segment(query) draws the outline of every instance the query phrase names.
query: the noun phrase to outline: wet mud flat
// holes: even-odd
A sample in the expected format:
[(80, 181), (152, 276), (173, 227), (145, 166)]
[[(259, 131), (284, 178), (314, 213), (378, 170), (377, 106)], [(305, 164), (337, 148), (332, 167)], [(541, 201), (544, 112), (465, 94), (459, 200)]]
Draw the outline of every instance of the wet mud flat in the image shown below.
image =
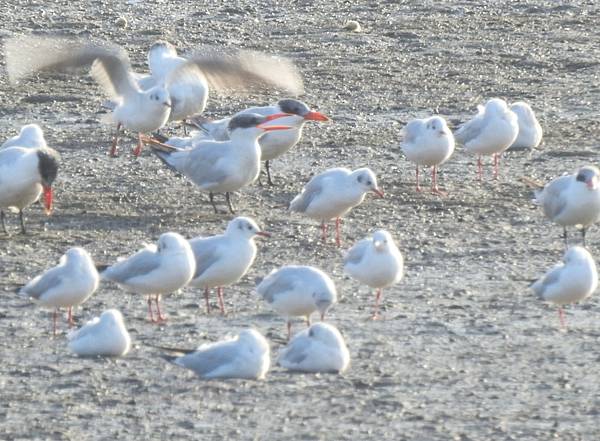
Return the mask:
[[(63, 162), (56, 188), (56, 212), (48, 219), (36, 204), (26, 212), (30, 235), (19, 236), (17, 216), (9, 217), (10, 238), (0, 237), (0, 439), (230, 439), (593, 440), (598, 438), (598, 299), (567, 310), (568, 333), (559, 331), (556, 311), (536, 301), (526, 286), (563, 255), (561, 229), (544, 221), (520, 175), (543, 181), (595, 161), (598, 153), (598, 16), (600, 8), (592, 2), (535, 2), (500, 6), (493, 2), (373, 2), (362, 6), (339, 1), (282, 3), (245, 1), (232, 3), (186, 1), (76, 2), (0, 2), (3, 37), (25, 32), (66, 34), (110, 40), (125, 45), (136, 68), (144, 70), (145, 52), (155, 39), (166, 38), (185, 52), (203, 44), (234, 46), (284, 54), (299, 64), (305, 79), (305, 102), (332, 117), (332, 124), (307, 126), (302, 142), (290, 153), (272, 163), (277, 187), (253, 185), (234, 196), (239, 213), (252, 217), (274, 236), (260, 243), (257, 261), (242, 282), (224, 291), (228, 315), (204, 314), (202, 293), (191, 289), (164, 299), (168, 323), (158, 327), (145, 321), (145, 300), (106, 284), (75, 313), (79, 325), (110, 306), (122, 310), (135, 345), (123, 360), (81, 359), (67, 353), (65, 332), (52, 339), (49, 314), (15, 295), (17, 286), (54, 263), (69, 246), (84, 246), (98, 262), (109, 262), (133, 252), (168, 230), (190, 237), (221, 232), (231, 216), (213, 213), (207, 197), (166, 169), (147, 150), (137, 161), (129, 153), (135, 138), (125, 139), (119, 159), (106, 156), (112, 129), (100, 123), (102, 94), (89, 76), (52, 75), (13, 86), (0, 74), (0, 135), (10, 137), (21, 124), (37, 121), (44, 128), (49, 145), (62, 152)], [(253, 294), (254, 280), (285, 263), (314, 264), (331, 274), (342, 297), (327, 318), (345, 334), (353, 364), (344, 376), (290, 374), (274, 366), (264, 381), (198, 381), (192, 373), (167, 364), (149, 344), (195, 346), (253, 325), (271, 340), (273, 359), (285, 340), (285, 324)], [(399, 153), (399, 131), (409, 119), (440, 113), (454, 128), (475, 112), (476, 105), (491, 97), (530, 101), (546, 132), (540, 150), (505, 154), (499, 181), (475, 182), (476, 159), (460, 149), (442, 169), (441, 182), (450, 195), (445, 198), (414, 191), (414, 169)], [(286, 212), (285, 207), (312, 174), (333, 166), (370, 166), (387, 195), (382, 201), (369, 197), (344, 220), (344, 247), (320, 243), (318, 224)], [(342, 274), (342, 251), (378, 227), (391, 230), (406, 258), (406, 279), (384, 293), (382, 321), (369, 321), (374, 294)], [(211, 96), (206, 114), (221, 117), (246, 106), (274, 102), (281, 94), (238, 97)], [(340, 29), (347, 19), (358, 19), (364, 32), (353, 34)], [(599, 256), (598, 231), (594, 226), (588, 236), (590, 252)], [(119, 16), (128, 19), (125, 31), (115, 25)]]

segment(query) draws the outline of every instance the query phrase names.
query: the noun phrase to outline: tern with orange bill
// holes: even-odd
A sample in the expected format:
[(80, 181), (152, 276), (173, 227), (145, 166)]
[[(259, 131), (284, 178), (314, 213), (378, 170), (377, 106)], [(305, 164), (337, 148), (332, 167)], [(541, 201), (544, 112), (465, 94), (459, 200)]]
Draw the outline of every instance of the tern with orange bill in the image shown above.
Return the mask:
[(244, 114), (232, 118), (228, 125), (230, 139), (226, 141), (217, 141), (203, 140), (196, 142), (191, 149), (181, 149), (157, 142), (149, 138), (145, 139), (151, 145), (154, 153), (172, 170), (181, 174), (197, 185), (200, 190), (209, 193), (211, 203), (215, 212), (219, 212), (214, 202), (214, 193), (225, 193), (226, 198), (230, 212), (234, 214), (234, 209), (230, 199), (230, 193), (238, 190), (250, 184), (256, 180), (260, 172), (260, 160), (261, 150), (258, 141), (259, 137), (266, 133), (281, 130), (288, 130), (290, 126), (274, 125), (269, 125), (265, 123), (289, 116), (282, 113), (268, 116), (263, 116), (256, 114)]

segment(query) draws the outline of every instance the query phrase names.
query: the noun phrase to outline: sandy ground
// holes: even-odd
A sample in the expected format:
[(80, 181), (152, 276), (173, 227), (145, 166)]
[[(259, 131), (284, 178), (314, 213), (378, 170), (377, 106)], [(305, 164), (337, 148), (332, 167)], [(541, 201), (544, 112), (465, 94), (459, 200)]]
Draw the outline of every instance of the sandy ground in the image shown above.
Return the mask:
[[(0, 75), (0, 135), (12, 136), (21, 124), (36, 121), (44, 127), (50, 144), (63, 154), (54, 215), (47, 219), (37, 205), (26, 211), (31, 235), (18, 235), (18, 218), (8, 219), (13, 236), (0, 238), (0, 439), (113, 440), (168, 439), (225, 439), (598, 440), (598, 298), (567, 310), (568, 332), (559, 332), (556, 311), (535, 301), (527, 285), (560, 258), (563, 251), (560, 228), (550, 225), (530, 202), (531, 192), (518, 179), (525, 174), (543, 181), (595, 160), (598, 149), (598, 113), (599, 7), (592, 2), (537, 2), (499, 7), (493, 2), (372, 1), (362, 6), (336, 0), (287, 2), (243, 1), (231, 5), (201, 1), (58, 2), (0, 1), (3, 37), (26, 32), (91, 36), (125, 45), (136, 67), (143, 71), (146, 51), (155, 39), (166, 38), (185, 51), (204, 44), (235, 46), (283, 54), (295, 60), (304, 74), (307, 94), (301, 99), (332, 117), (333, 124), (308, 126), (298, 147), (273, 165), (278, 187), (251, 186), (234, 196), (240, 213), (254, 218), (275, 236), (260, 243), (257, 262), (242, 282), (225, 291), (228, 316), (205, 315), (201, 293), (191, 289), (164, 300), (169, 322), (160, 328), (145, 321), (145, 301), (106, 283), (76, 314), (80, 324), (111, 306), (122, 310), (136, 346), (120, 360), (80, 359), (67, 352), (64, 322), (58, 337), (52, 339), (49, 313), (16, 296), (15, 287), (56, 262), (69, 246), (85, 246), (98, 262), (110, 262), (156, 240), (162, 232), (176, 231), (188, 237), (220, 232), (231, 217), (214, 214), (205, 195), (161, 166), (147, 151), (137, 161), (128, 153), (134, 139), (128, 139), (118, 160), (106, 155), (112, 128), (101, 125), (100, 93), (89, 76), (54, 75), (29, 80), (15, 88)], [(285, 334), (284, 322), (259, 301), (253, 292), (254, 280), (287, 263), (314, 264), (332, 274), (342, 298), (328, 317), (346, 336), (353, 362), (346, 375), (292, 375), (275, 366), (264, 381), (199, 381), (191, 372), (166, 364), (147, 343), (193, 347), (253, 325), (271, 339), (274, 357)], [(440, 176), (450, 194), (447, 198), (415, 193), (413, 168), (398, 152), (400, 128), (410, 119), (438, 112), (455, 127), (475, 112), (476, 105), (493, 96), (532, 102), (546, 131), (541, 149), (505, 155), (499, 181), (475, 182), (475, 158), (459, 148)], [(320, 245), (317, 224), (287, 213), (284, 207), (313, 173), (334, 166), (366, 166), (374, 168), (387, 197), (381, 201), (370, 197), (344, 221), (344, 246)], [(382, 321), (369, 321), (374, 295), (342, 274), (342, 251), (377, 227), (392, 231), (406, 259), (406, 279), (385, 293)], [(252, 95), (244, 97), (211, 96), (207, 115), (226, 115), (248, 105), (274, 102), (282, 95)], [(347, 19), (358, 19), (365, 31), (348, 34), (340, 28)], [(598, 254), (598, 229), (589, 233), (590, 251)], [(129, 21), (125, 32), (114, 25), (120, 15)]]

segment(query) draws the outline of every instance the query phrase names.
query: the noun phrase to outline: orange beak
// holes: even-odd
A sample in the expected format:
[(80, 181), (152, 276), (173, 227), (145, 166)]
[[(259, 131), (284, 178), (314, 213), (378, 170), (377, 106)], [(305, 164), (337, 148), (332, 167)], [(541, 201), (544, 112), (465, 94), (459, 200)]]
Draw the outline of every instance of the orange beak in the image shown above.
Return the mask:
[(329, 118), (323, 114), (319, 112), (315, 111), (311, 111), (304, 115), (304, 119), (306, 120), (319, 121), (329, 121)]
[(381, 198), (385, 197), (384, 196), (384, 195), (383, 191), (378, 188), (374, 189), (373, 192), (379, 196)]
[(266, 238), (270, 238), (271, 236), (271, 234), (267, 232), (263, 231), (259, 231), (261, 232), (255, 233), (258, 235)]
[(265, 126), (261, 124), (256, 126), (264, 131), (287, 130), (292, 128), (293, 127), (287, 126), (280, 126), (276, 125), (272, 126)]
[(283, 117), (292, 116), (292, 114), (284, 113), (278, 113), (270, 115), (269, 115), (265, 117), (266, 121), (266, 122), (271, 121), (275, 119), (281, 118)]
[(49, 186), (43, 186), (43, 191), (44, 203), (45, 211), (46, 215), (50, 215), (52, 211), (53, 197), (53, 192), (51, 187)]

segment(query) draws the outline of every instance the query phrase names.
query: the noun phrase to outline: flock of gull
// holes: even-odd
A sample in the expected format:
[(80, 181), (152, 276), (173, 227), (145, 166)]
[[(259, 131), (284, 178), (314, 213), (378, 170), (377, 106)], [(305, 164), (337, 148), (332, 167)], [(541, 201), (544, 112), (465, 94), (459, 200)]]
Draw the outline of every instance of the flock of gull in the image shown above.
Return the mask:
[[(137, 133), (138, 143), (133, 153), (139, 156), (146, 145), (165, 166), (194, 183), (199, 190), (207, 193), (214, 210), (219, 212), (214, 195), (223, 194), (231, 214), (235, 211), (230, 195), (257, 181), (264, 160), (268, 183), (272, 183), (270, 161), (280, 157), (300, 141), (304, 123), (328, 121), (328, 117), (294, 98), (283, 99), (271, 106), (249, 108), (222, 120), (210, 120), (202, 115), (211, 89), (232, 92), (278, 87), (294, 97), (302, 93), (302, 79), (291, 61), (259, 53), (205, 51), (183, 58), (169, 42), (154, 42), (148, 53), (149, 74), (141, 75), (132, 71), (127, 55), (119, 47), (75, 39), (23, 36), (5, 40), (6, 67), (10, 81), (15, 83), (32, 74), (43, 75), (87, 69), (110, 98), (102, 105), (111, 110), (107, 115), (116, 129), (109, 155), (117, 156), (121, 130)], [(74, 326), (72, 308), (84, 303), (98, 288), (101, 281), (115, 283), (126, 291), (147, 296), (149, 321), (159, 324), (167, 320), (160, 306), (160, 298), (189, 286), (204, 290), (206, 313), (210, 313), (210, 291), (215, 288), (221, 314), (225, 314), (223, 289), (238, 282), (250, 269), (257, 255), (256, 237), (270, 237), (253, 219), (239, 215), (229, 222), (223, 234), (187, 240), (177, 232), (161, 233), (158, 242), (110, 265), (96, 264), (86, 250), (77, 246), (66, 251), (58, 265), (37, 276), (19, 290), (21, 295), (53, 310), (53, 329), (56, 336), (58, 309), (67, 308), (69, 326)], [(343, 337), (336, 327), (324, 321), (327, 312), (337, 301), (337, 290), (330, 276), (315, 266), (286, 265), (265, 276), (255, 288), (258, 296), (287, 321), (288, 345), (281, 349), (276, 363), (287, 369), (314, 372), (344, 372), (351, 359)], [(534, 148), (541, 142), (542, 130), (530, 106), (522, 101), (510, 105), (494, 97), (478, 108), (478, 113), (453, 133), (442, 116), (413, 120), (404, 127), (401, 148), (407, 159), (416, 165), (416, 190), (421, 192), (419, 167), (432, 167), (431, 191), (443, 198), (447, 194), (438, 186), (437, 169), (453, 155), (456, 141), (478, 157), (478, 179), (483, 179), (482, 156), (492, 156), (496, 179), (502, 153), (511, 147)], [(585, 230), (600, 218), (600, 172), (595, 166), (584, 166), (572, 174), (566, 174), (544, 185), (527, 179), (528, 184), (539, 187), (535, 198), (548, 219), (564, 228), (565, 258), (530, 287), (540, 299), (559, 305), (561, 327), (564, 323), (562, 305), (584, 300), (596, 289), (598, 281), (595, 262), (585, 247)], [(0, 147), (0, 220), (6, 236), (5, 211), (18, 210), (23, 234), (26, 230), (22, 211), (41, 198), (48, 215), (53, 205), (52, 185), (57, 176), (61, 159), (58, 153), (47, 146), (40, 126), (29, 124)], [(321, 222), (322, 240), (326, 243), (328, 223), (335, 219), (336, 245), (341, 246), (341, 219), (362, 202), (368, 193), (385, 197), (371, 168), (333, 168), (314, 175), (289, 205), (289, 210)], [(200, 378), (264, 378), (270, 367), (270, 344), (256, 329), (248, 328), (236, 336), (191, 350), (164, 348), (163, 358), (194, 371)], [(343, 259), (344, 272), (377, 292), (372, 319), (377, 319), (382, 290), (400, 282), (404, 273), (403, 257), (389, 231), (378, 230), (348, 249)], [(121, 312), (111, 308), (78, 329), (68, 333), (68, 349), (81, 356), (124, 356), (132, 344)], [(183, 137), (165, 137), (159, 131), (171, 121), (181, 122), (186, 129)], [(571, 225), (581, 229), (583, 246), (568, 246), (567, 230)], [(305, 317), (308, 328), (292, 336), (292, 318)], [(317, 311), (322, 321), (311, 324), (311, 315)]]

